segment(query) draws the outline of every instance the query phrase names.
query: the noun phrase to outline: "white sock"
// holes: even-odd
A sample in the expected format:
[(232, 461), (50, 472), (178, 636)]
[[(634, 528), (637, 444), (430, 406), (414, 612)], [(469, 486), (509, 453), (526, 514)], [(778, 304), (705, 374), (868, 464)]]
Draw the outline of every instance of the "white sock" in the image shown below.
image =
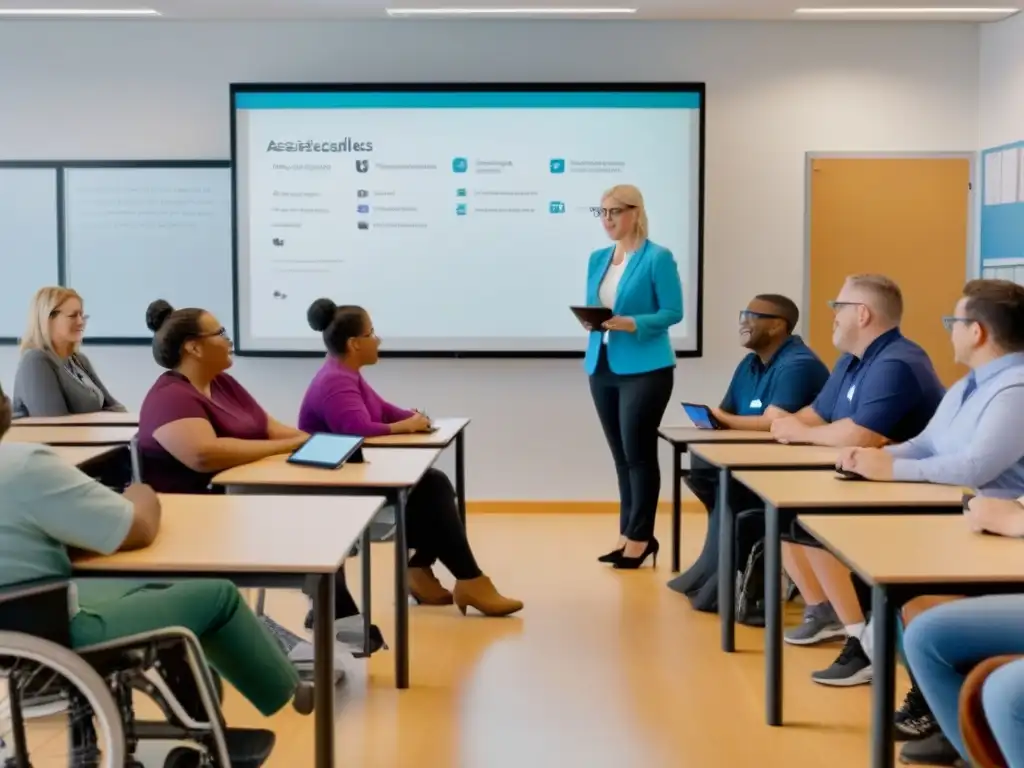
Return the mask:
[(844, 629), (849, 637), (854, 637), (861, 640), (866, 624), (863, 622), (848, 625), (845, 625)]
[(870, 620), (868, 621), (863, 630), (860, 637), (860, 641), (864, 652), (868, 659), (873, 662), (873, 628)]

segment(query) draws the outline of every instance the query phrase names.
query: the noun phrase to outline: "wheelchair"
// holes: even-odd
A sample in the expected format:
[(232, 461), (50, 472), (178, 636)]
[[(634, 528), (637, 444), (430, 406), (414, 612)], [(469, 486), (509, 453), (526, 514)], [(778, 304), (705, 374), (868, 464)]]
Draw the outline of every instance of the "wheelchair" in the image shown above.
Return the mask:
[[(145, 768), (135, 755), (142, 740), (180, 742), (164, 757), (163, 768), (258, 768), (269, 756), (274, 744), (274, 733), (261, 730), (227, 729), (220, 708), (222, 684), (207, 664), (197, 637), (185, 628), (168, 628), (71, 650), (68, 614), (69, 580), (45, 580), (0, 589), (0, 682), (6, 681), (7, 701), (0, 705), (0, 768), (47, 768), (66, 765), (70, 768)], [(67, 735), (63, 739), (55, 738), (56, 717), (33, 721), (30, 729), (26, 723), (24, 699), (31, 701), (59, 700), (66, 704)], [(133, 699), (135, 693), (142, 693), (158, 707), (164, 721), (147, 722), (136, 718)], [(64, 758), (47, 757), (56, 749), (63, 751)]]

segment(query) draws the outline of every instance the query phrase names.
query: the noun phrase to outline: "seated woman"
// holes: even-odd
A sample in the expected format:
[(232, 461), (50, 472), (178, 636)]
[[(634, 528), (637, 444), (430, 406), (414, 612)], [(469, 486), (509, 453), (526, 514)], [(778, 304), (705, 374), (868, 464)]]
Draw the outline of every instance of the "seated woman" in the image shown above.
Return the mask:
[(124, 412), (125, 408), (106, 389), (87, 357), (79, 351), (88, 317), (84, 315), (81, 297), (73, 290), (61, 287), (45, 287), (38, 290), (32, 301), (26, 330), (20, 345), (21, 355), (15, 378), (13, 392), (13, 418), (46, 417), (91, 413), (104, 410)]
[[(307, 390), (300, 409), (299, 426), (306, 433), (324, 432), (369, 437), (397, 433), (410, 433), (429, 429), (429, 420), (421, 413), (402, 409), (386, 402), (370, 387), (360, 372), (363, 366), (378, 362), (379, 341), (367, 314), (362, 308), (351, 306), (337, 307), (330, 299), (319, 299), (312, 304), (307, 315), (310, 326), (322, 334), (328, 357)], [(406, 509), (409, 547), (414, 552), (409, 562), (409, 585), (412, 596), (421, 604), (444, 605), (455, 603), (463, 614), (470, 606), (488, 616), (506, 616), (522, 609), (523, 603), (500, 595), (488, 577), (483, 575), (474, 558), (458, 510), (454, 488), (446, 475), (438, 469), (430, 468), (409, 496)], [(454, 594), (443, 587), (432, 571), (432, 564), (439, 559), (456, 579)]]
[[(308, 684), (300, 683), (297, 674), (272, 637), (264, 630), (230, 581), (196, 580), (173, 583), (146, 583), (115, 580), (88, 580), (73, 585), (69, 594), (70, 632), (73, 647), (81, 647), (168, 627), (187, 627), (197, 636), (212, 666), (264, 715), (271, 716), (291, 700), (299, 712), (308, 713), (312, 708), (312, 690)], [(0, 587), (51, 577), (67, 579), (72, 575), (69, 548), (105, 554), (146, 547), (156, 539), (160, 523), (160, 500), (149, 486), (133, 484), (122, 494), (115, 493), (58, 458), (48, 447), (36, 444), (0, 443)], [(193, 685), (173, 686), (183, 705), (197, 719), (207, 720)], [(11, 425), (11, 403), (0, 390), (0, 439)], [(232, 739), (240, 747), (253, 738)], [(186, 683), (185, 679), (173, 677), (176, 683)]]
[[(197, 308), (175, 310), (165, 301), (154, 301), (147, 310), (146, 323), (155, 333), (152, 350), (155, 361), (167, 371), (156, 380), (145, 397), (140, 413), (138, 444), (144, 479), (158, 492), (196, 494), (211, 493), (210, 480), (220, 471), (296, 449), (309, 436), (272, 418), (237, 381), (225, 372), (232, 366), (232, 344), (218, 320), (212, 314)], [(265, 616), (264, 621), (287, 649), (293, 661), (312, 662), (311, 646)], [(335, 609), (336, 619), (358, 615), (358, 609), (345, 585), (343, 570), (339, 572)], [(347, 649), (336, 650), (336, 674), (342, 673)], [(384, 646), (379, 631), (375, 629), (376, 646)]]
[[(911, 672), (933, 713), (943, 734), (964, 760), (968, 759), (959, 726), (959, 703), (960, 691), (970, 670), (980, 662), (995, 656), (1024, 654), (1024, 595), (995, 595), (946, 602), (923, 612), (906, 625), (903, 643), (904, 653)], [(1024, 662), (1017, 661), (1000, 668), (987, 679), (982, 689), (982, 703), (990, 728), (1008, 764), (1016, 768), (1024, 765)], [(1017, 501), (978, 496), (971, 501), (965, 517), (974, 530), (1018, 538), (1024, 536), (1024, 507)]]

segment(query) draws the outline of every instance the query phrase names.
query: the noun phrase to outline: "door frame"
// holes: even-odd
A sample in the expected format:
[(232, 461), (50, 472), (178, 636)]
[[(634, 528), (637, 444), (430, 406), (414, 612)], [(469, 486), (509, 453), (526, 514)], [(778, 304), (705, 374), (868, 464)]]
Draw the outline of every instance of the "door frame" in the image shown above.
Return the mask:
[[(805, 153), (804, 183), (805, 213), (804, 219), (803, 278), (802, 301), (804, 309), (801, 314), (809, 318), (810, 287), (811, 207), (812, 167), (814, 160), (825, 159), (966, 159), (969, 163), (969, 188), (967, 224), (968, 229), (965, 276), (966, 281), (980, 276), (979, 245), (980, 232), (976, 225), (980, 214), (977, 208), (980, 196), (976, 194), (979, 186), (978, 175), (978, 153), (973, 151), (917, 152), (878, 152), (870, 151), (828, 152), (814, 151)], [(801, 328), (805, 334), (807, 329)]]

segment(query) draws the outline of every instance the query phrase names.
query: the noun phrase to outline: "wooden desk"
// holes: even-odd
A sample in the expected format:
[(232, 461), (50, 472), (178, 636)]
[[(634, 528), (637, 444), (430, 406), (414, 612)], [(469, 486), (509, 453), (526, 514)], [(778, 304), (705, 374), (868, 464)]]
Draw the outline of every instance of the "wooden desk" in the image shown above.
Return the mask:
[(737, 564), (735, 560), (736, 516), (731, 504), (730, 489), (734, 472), (742, 470), (817, 470), (835, 467), (840, 449), (807, 445), (761, 444), (718, 444), (694, 445), (691, 452), (719, 470), (718, 496), (719, 532), (718, 600), (721, 629), (721, 647), (726, 653), (735, 651), (735, 597)]
[(774, 438), (767, 432), (744, 430), (706, 430), (691, 426), (668, 426), (659, 428), (659, 437), (671, 444), (673, 452), (673, 463), (672, 478), (673, 488), (672, 511), (672, 568), (674, 572), (680, 571), (682, 489), (681, 485), (688, 473), (682, 469), (682, 456), (691, 444), (716, 443), (747, 443), (774, 442)]
[[(408, 572), (406, 506), (408, 495), (441, 454), (439, 449), (404, 450), (389, 448), (363, 448), (365, 463), (347, 463), (335, 471), (297, 466), (286, 462), (286, 456), (276, 456), (222, 472), (213, 478), (213, 484), (223, 486), (229, 494), (319, 494), (384, 496), (387, 501), (395, 505), (395, 645), (396, 685), (404, 690), (409, 684), (408, 613)], [(368, 621), (370, 614), (370, 548), (367, 535), (361, 548), (362, 606), (364, 616)]]
[(138, 426), (139, 420), (138, 414), (131, 413), (104, 411), (85, 414), (73, 414), (50, 417), (26, 417), (18, 419), (13, 422), (13, 426)]
[(15, 423), (4, 438), (9, 442), (34, 443), (68, 446), (122, 445), (130, 443), (137, 432), (137, 427), (122, 426), (25, 426)]
[(908, 600), (923, 594), (981, 594), (1010, 591), (1020, 592), (1024, 583), (1024, 560), (1021, 543), (1014, 539), (972, 533), (960, 515), (919, 516), (900, 515), (840, 517), (809, 515), (799, 517), (803, 526), (840, 559), (872, 586), (872, 630), (874, 634), (873, 684), (872, 767), (892, 768), (894, 754), (892, 723), (895, 689), (897, 610)]
[(437, 431), (430, 433), (396, 434), (366, 439), (365, 444), (371, 446), (401, 448), (426, 448), (445, 449), (454, 442), (455, 446), (455, 484), (460, 516), (465, 524), (466, 516), (465, 439), (465, 430), (471, 420), (464, 418), (445, 418), (434, 420)]
[(163, 514), (161, 530), (155, 542), (148, 548), (108, 556), (87, 556), (74, 561), (75, 578), (125, 578), (155, 580), (190, 578), (230, 578), (241, 586), (301, 588), (308, 576), (316, 577), (314, 612), (316, 768), (334, 767), (334, 702), (333, 637), (334, 579), (349, 550), (385, 502), (382, 497), (338, 498), (253, 497), (162, 495)]
[[(819, 514), (838, 515), (863, 514), (870, 511), (905, 507), (910, 514), (934, 513), (938, 509), (946, 509), (958, 515), (962, 506), (962, 491), (961, 487), (916, 483), (879, 483), (867, 481), (849, 481), (837, 479), (836, 472), (738, 472), (734, 478), (747, 487), (765, 502), (765, 599), (766, 621), (765, 653), (766, 673), (766, 718), (769, 725), (782, 725), (782, 620), (780, 515), (785, 511), (812, 509)], [(885, 544), (881, 541), (875, 541), (876, 546)]]
[(102, 459), (121, 448), (118, 446), (51, 446), (51, 450), (62, 460), (77, 467), (81, 468), (93, 462)]

